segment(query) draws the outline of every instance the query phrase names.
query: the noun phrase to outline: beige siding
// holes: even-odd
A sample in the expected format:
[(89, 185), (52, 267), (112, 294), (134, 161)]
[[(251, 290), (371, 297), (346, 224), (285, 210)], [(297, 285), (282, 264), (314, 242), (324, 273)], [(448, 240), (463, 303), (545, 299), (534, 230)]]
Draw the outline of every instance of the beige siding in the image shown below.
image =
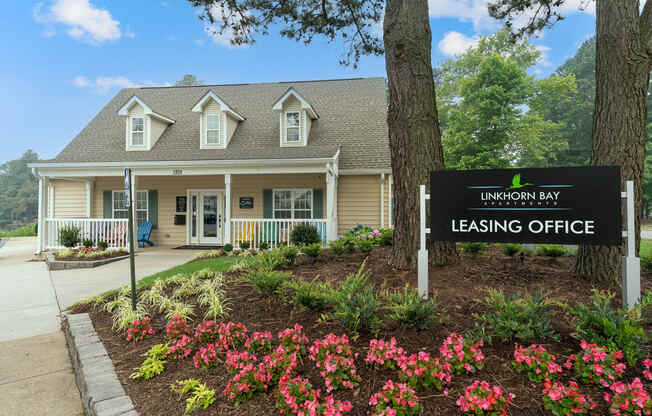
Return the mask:
[(156, 143), (167, 127), (168, 123), (157, 119), (150, 116), (151, 122), (151, 147), (153, 147)]
[(226, 118), (226, 140), (227, 146), (230, 141), (238, 126), (239, 121), (231, 116), (227, 115)]
[[(342, 234), (352, 227), (361, 223), (366, 226), (374, 228), (381, 226), (380, 217), (381, 212), (380, 207), (381, 196), (380, 195), (380, 189), (381, 179), (380, 175), (341, 175), (338, 180), (338, 206), (339, 234)], [(388, 191), (388, 175), (385, 175), (384, 204), (385, 202), (385, 226), (389, 226), (389, 205), (390, 197)]]
[(53, 216), (60, 218), (82, 218), (86, 217), (86, 182), (65, 180), (53, 180), (54, 196), (54, 209)]

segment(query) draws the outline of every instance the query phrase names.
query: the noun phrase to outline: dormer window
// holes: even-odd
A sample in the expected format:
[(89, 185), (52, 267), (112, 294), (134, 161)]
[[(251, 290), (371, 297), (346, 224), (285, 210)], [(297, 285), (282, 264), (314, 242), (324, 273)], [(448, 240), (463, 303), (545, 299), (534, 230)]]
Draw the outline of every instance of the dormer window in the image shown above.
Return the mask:
[(131, 117), (131, 146), (144, 146), (144, 117)]
[(219, 114), (206, 114), (206, 143), (210, 145), (220, 145), (219, 122), (220, 117)]
[(300, 140), (300, 112), (286, 112), (286, 138), (287, 142), (292, 143), (298, 143)]

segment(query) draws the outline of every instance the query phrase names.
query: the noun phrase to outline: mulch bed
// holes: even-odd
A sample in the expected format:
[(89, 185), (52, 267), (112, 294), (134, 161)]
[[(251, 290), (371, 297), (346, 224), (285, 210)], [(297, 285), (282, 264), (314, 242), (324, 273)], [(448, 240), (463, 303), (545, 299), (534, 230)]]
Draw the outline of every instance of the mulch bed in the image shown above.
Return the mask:
[[(485, 307), (477, 301), (484, 297), (486, 288), (503, 289), (506, 293), (546, 291), (552, 299), (571, 303), (588, 301), (592, 285), (573, 277), (571, 273), (574, 258), (527, 257), (522, 265), (518, 258), (507, 258), (494, 247), (490, 253), (480, 256), (463, 255), (459, 264), (445, 267), (430, 267), (430, 291), (436, 295), (437, 302), (447, 319), (421, 332), (394, 326), (385, 320), (377, 338), (396, 337), (400, 346), (410, 353), (425, 350), (436, 356), (442, 341), (453, 331), (463, 333), (474, 326), (473, 313), (482, 314)], [(75, 307), (74, 312), (89, 312), (97, 331), (115, 365), (117, 374), (141, 415), (182, 415), (186, 403), (168, 388), (175, 381), (190, 378), (199, 378), (216, 392), (216, 403), (198, 415), (278, 415), (273, 392), (259, 396), (237, 407), (233, 406), (221, 393), (230, 377), (224, 367), (208, 372), (193, 368), (192, 359), (167, 361), (164, 373), (148, 381), (133, 381), (128, 376), (143, 362), (142, 354), (155, 344), (165, 342), (165, 319), (159, 314), (152, 316), (155, 335), (139, 343), (127, 343), (122, 336), (111, 332), (111, 317), (108, 313), (84, 305)], [(530, 382), (525, 375), (517, 373), (512, 366), (514, 344), (495, 341), (493, 345), (484, 345), (485, 367), (474, 375), (453, 376), (447, 397), (437, 390), (416, 390), (426, 415), (460, 415), (455, 402), (465, 387), (478, 378), (500, 386), (517, 396), (509, 410), (510, 415), (550, 415), (543, 407), (541, 386)], [(244, 322), (249, 332), (267, 330), (274, 334), (299, 322), (311, 341), (332, 332), (336, 334), (349, 333), (336, 322), (318, 323), (319, 315), (296, 309), (282, 302), (280, 298), (261, 295), (249, 284), (230, 281), (227, 286), (227, 294), (233, 305), (231, 320)], [(385, 264), (388, 248), (377, 248), (367, 256), (359, 253), (335, 256), (326, 250), (315, 263), (302, 258), (298, 265), (287, 268), (296, 275), (311, 279), (318, 275), (323, 279), (342, 282), (348, 274), (356, 271), (367, 257), (366, 268), (375, 284), (398, 288), (408, 283), (416, 286), (416, 273), (392, 270)], [(364, 358), (372, 335), (363, 333), (359, 338), (351, 341), (354, 351), (359, 353), (356, 364), (363, 381), (355, 391), (337, 391), (334, 395), (337, 400), (349, 400), (353, 405), (352, 415), (366, 415), (369, 411), (368, 401), (370, 396), (381, 389), (387, 379), (399, 380), (396, 371), (377, 371), (365, 365)], [(543, 341), (543, 345), (557, 356), (561, 364), (570, 354), (579, 351), (578, 341), (573, 339), (568, 317), (560, 310), (552, 326), (561, 336), (561, 342)], [(304, 358), (297, 373), (309, 378), (313, 386), (325, 392), (323, 380), (310, 360)], [(582, 391), (590, 394), (598, 406), (591, 414), (608, 414), (602, 398), (604, 389), (581, 385)], [(640, 377), (642, 370), (641, 366), (627, 370), (624, 380)], [(652, 277), (644, 274), (641, 285), (646, 289), (652, 289)], [(609, 289), (621, 294), (616, 286), (598, 285), (597, 289)], [(227, 274), (230, 280), (237, 280), (237, 275)], [(651, 382), (645, 388), (651, 390)]]

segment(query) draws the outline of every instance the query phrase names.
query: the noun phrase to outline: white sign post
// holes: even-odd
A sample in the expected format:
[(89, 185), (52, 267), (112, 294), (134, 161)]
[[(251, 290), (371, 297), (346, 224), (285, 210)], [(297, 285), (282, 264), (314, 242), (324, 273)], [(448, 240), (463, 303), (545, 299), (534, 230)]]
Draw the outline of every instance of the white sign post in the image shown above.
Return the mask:
[(430, 200), (430, 195), (426, 193), (426, 185), (419, 185), (420, 203), (420, 247), (418, 253), (418, 293), (422, 298), (427, 299), (428, 295), (429, 282), (428, 281), (428, 251), (426, 245), (426, 234), (430, 232), (430, 228), (426, 228), (426, 200)]
[(635, 207), (634, 186), (633, 181), (626, 181), (626, 191), (621, 193), (622, 198), (626, 200), (626, 231), (623, 232), (623, 237), (626, 237), (626, 254), (622, 259), (622, 287), (623, 305), (626, 309), (630, 309), (636, 306), (640, 301), (640, 258), (636, 257), (635, 252), (636, 243), (635, 226)]

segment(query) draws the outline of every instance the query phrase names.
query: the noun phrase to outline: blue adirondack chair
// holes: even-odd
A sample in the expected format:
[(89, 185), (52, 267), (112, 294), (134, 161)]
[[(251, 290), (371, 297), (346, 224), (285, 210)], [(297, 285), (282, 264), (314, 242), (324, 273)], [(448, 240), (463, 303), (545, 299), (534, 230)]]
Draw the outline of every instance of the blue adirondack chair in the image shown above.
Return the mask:
[(154, 246), (154, 243), (150, 241), (150, 237), (153, 224), (150, 222), (146, 221), (139, 224), (137, 228), (137, 239), (139, 247), (144, 248), (146, 242), (150, 246)]

